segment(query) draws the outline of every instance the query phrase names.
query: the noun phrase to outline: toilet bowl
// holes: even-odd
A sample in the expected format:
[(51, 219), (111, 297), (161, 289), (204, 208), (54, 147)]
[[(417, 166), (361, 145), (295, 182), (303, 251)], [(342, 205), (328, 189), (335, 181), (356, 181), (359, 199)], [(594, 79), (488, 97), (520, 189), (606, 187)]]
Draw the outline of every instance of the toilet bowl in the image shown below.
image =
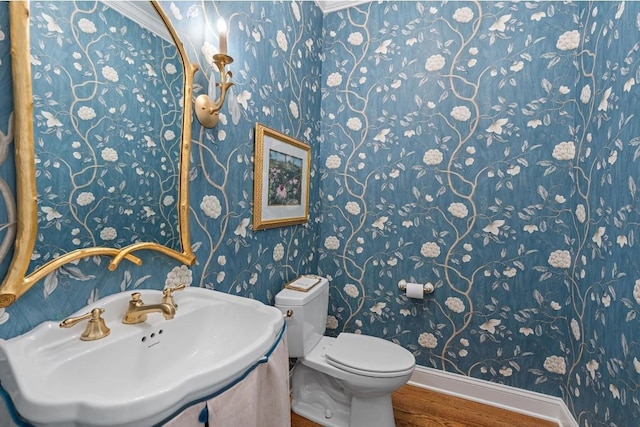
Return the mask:
[(290, 357), (297, 358), (291, 377), (292, 401), (292, 411), (325, 427), (395, 427), (391, 397), (391, 393), (408, 381), (415, 367), (415, 359), (411, 352), (396, 344), (377, 337), (348, 333), (342, 333), (335, 337), (324, 337), (328, 304), (328, 280), (315, 276), (301, 276), (308, 283), (316, 279), (316, 284), (306, 291), (284, 288), (276, 297), (276, 306), (284, 313), (290, 313), (287, 323), (287, 338)]

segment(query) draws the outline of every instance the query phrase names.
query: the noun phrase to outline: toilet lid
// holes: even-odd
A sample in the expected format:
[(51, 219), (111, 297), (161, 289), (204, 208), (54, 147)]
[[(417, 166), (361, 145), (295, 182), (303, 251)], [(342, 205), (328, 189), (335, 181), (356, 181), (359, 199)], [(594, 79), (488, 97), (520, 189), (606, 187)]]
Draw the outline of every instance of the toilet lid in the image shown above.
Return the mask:
[(415, 359), (412, 353), (395, 343), (379, 338), (370, 336), (348, 333), (341, 333), (327, 350), (325, 355), (328, 363), (333, 366), (350, 372), (363, 374), (370, 373), (376, 373), (382, 376), (393, 374), (401, 374), (412, 370), (415, 365)]

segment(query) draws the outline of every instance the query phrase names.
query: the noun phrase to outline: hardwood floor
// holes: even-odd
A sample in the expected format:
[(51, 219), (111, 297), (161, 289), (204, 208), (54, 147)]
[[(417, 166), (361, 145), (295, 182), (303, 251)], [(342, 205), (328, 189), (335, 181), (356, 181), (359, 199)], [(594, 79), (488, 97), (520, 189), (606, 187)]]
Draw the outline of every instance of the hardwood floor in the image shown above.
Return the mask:
[[(397, 427), (558, 427), (555, 423), (515, 413), (490, 406), (461, 399), (412, 386), (406, 385), (394, 393), (392, 397)], [(317, 427), (320, 426), (292, 412), (292, 427)]]

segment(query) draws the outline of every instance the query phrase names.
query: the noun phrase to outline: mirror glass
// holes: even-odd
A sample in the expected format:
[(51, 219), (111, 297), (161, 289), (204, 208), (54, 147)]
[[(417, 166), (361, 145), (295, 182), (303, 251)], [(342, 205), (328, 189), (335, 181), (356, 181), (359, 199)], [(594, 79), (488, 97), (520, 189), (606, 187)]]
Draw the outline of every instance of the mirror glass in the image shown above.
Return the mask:
[(57, 256), (77, 249), (101, 246), (120, 248), (141, 241), (157, 242), (176, 250), (180, 249), (177, 205), (183, 94), (184, 90), (182, 64), (175, 44), (155, 34), (102, 2), (31, 2), (31, 54), (36, 180), (38, 199), (38, 234), (28, 274)]
[[(23, 272), (5, 280), (0, 295), (18, 279), (31, 283), (67, 262), (92, 255), (115, 255), (109, 267), (114, 270), (122, 258), (139, 263), (131, 253), (139, 249), (156, 249), (190, 265), (194, 261), (188, 234), (188, 168), (191, 115), (191, 83), (194, 70), (165, 14), (156, 2), (102, 2), (98, 1), (11, 3), (11, 25), (16, 121), (16, 166), (18, 178), (18, 224), (15, 261)], [(20, 16), (30, 17), (22, 23)]]

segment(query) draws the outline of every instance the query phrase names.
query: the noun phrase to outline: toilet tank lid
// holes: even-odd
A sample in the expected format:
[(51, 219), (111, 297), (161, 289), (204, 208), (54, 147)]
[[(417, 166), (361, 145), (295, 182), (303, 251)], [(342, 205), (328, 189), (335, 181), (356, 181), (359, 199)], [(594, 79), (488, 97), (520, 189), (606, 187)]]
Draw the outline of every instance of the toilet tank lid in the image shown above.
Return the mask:
[(318, 284), (312, 287), (307, 292), (294, 289), (286, 288), (282, 289), (275, 297), (275, 302), (276, 306), (300, 306), (305, 304), (319, 296), (328, 284), (328, 280), (324, 277), (309, 275), (300, 277), (305, 278), (314, 277), (320, 281)]

